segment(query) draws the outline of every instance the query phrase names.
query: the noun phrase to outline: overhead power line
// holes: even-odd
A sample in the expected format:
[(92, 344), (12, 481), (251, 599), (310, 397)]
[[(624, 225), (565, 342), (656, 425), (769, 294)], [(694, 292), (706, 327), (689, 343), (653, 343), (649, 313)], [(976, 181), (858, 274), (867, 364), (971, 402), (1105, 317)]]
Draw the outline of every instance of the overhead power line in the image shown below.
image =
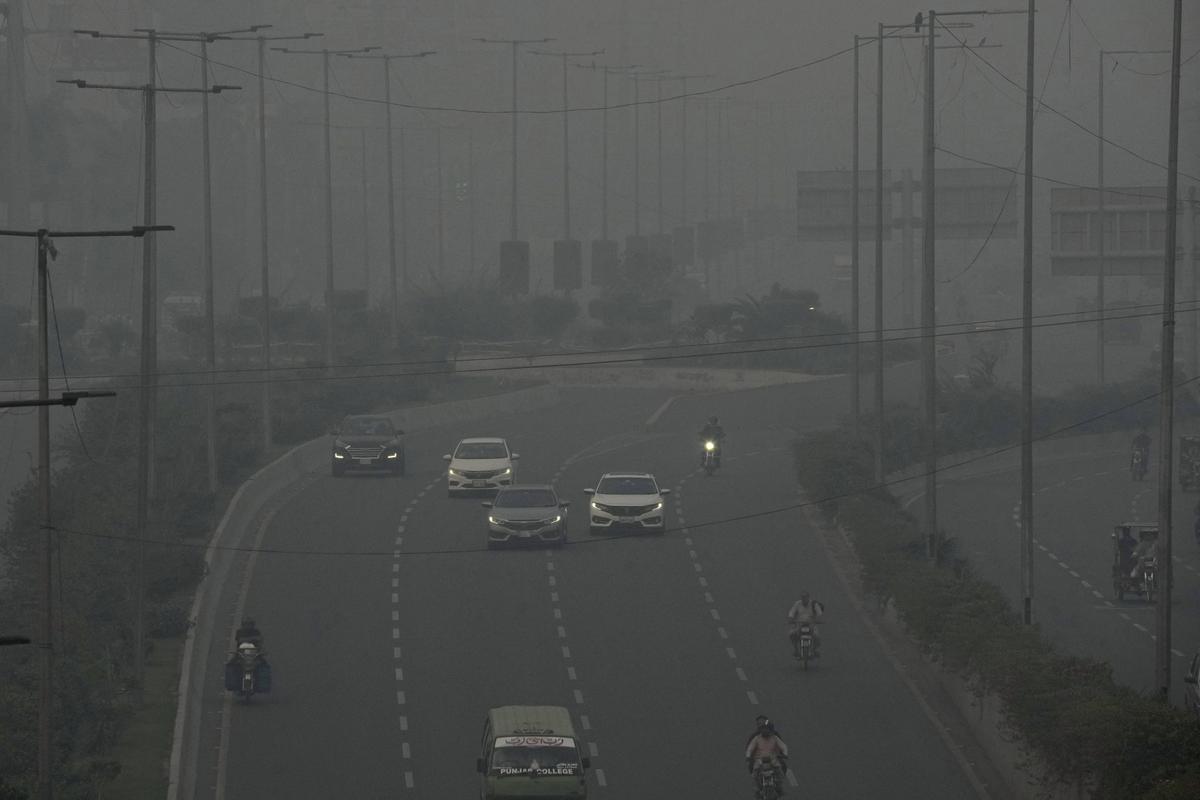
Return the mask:
[[(828, 503), (870, 494), (896, 486), (993, 458), (1021, 447), (1021, 442), (992, 449), (952, 463), (940, 465), (931, 471), (878, 482), (860, 489), (742, 514), (695, 522), (665, 529), (665, 534), (676, 534), (776, 516)], [(396, 550), (314, 550), (210, 544), (146, 539), (156, 545), (184, 549), (253, 554), (332, 558), (363, 557), (373, 558), (398, 556)], [(1162, 392), (1156, 391), (1134, 400), (1033, 437), (1033, 442), (1043, 442), (1143, 404), (1159, 397)], [(56, 532), (84, 538), (125, 542), (138, 542), (139, 538), (57, 526), (42, 526)], [(461, 555), (488, 552), (486, 547), (454, 549), (406, 550), (398, 554), (405, 558)], [(570, 542), (571, 546), (602, 545), (645, 535), (633, 532)], [(1200, 380), (1200, 375), (1177, 383), (1174, 388), (1181, 388)]]

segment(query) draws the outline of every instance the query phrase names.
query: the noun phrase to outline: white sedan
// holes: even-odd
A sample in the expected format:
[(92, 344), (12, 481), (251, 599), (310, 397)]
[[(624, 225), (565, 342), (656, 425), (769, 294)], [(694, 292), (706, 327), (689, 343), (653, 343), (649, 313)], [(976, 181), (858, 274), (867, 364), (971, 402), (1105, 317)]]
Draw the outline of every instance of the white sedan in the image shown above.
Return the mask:
[(661, 533), (665, 531), (665, 495), (670, 493), (670, 489), (661, 489), (651, 473), (607, 473), (602, 476), (595, 489), (588, 489), (584, 492), (592, 496), (589, 508), (589, 529), (592, 536), (611, 530), (647, 531)]
[(460, 492), (497, 490), (502, 487), (512, 485), (515, 477), (515, 463), (520, 455), (511, 452), (505, 439), (499, 438), (468, 438), (460, 440), (452, 453), (442, 456), (448, 462), (447, 475), (447, 489), (450, 496)]

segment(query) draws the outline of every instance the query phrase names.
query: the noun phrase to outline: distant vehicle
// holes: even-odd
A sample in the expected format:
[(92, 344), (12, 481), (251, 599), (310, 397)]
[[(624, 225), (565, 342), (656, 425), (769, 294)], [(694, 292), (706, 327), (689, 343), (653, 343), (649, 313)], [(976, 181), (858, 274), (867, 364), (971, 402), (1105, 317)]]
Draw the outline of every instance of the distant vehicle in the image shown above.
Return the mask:
[(1114, 527), (1112, 535), (1113, 549), (1113, 560), (1112, 573), (1114, 596), (1123, 601), (1127, 593), (1137, 594), (1151, 604), (1155, 602), (1157, 590), (1157, 542), (1159, 531), (1157, 525), (1141, 523), (1123, 523)]
[(1185, 709), (1195, 716), (1200, 722), (1200, 649), (1192, 657), (1187, 671), (1184, 677), (1184, 699)]
[(1181, 487), (1184, 491), (1200, 491), (1200, 436), (1189, 434), (1179, 436), (1179, 479)]
[(404, 475), (406, 470), (406, 457), (402, 430), (397, 430), (386, 416), (355, 415), (345, 417), (339, 427), (330, 432), (334, 437), (331, 455), (331, 472), (334, 477), (340, 477), (349, 469), (386, 471), (396, 475)]
[(454, 453), (442, 456), (448, 462), (447, 475), (447, 491), (449, 496), (468, 491), (495, 490), (514, 484), (516, 462), (520, 456), (511, 452), (505, 438), (464, 438), (456, 445)]
[(607, 473), (602, 476), (595, 489), (586, 489), (584, 493), (592, 495), (589, 510), (589, 533), (594, 536), (613, 529), (645, 531), (661, 533), (665, 531), (665, 506), (664, 497), (670, 493), (670, 489), (660, 489), (653, 475), (646, 473)]
[(589, 757), (581, 756), (578, 740), (567, 709), (555, 706), (504, 706), (491, 709), (485, 720), (482, 736), (482, 752), (475, 764), (481, 778), (480, 797), (484, 800), (535, 798), (560, 798), (564, 800), (583, 800), (587, 797), (586, 770), (590, 768)]
[(561, 500), (551, 485), (522, 485), (506, 487), (499, 490), (493, 500), (482, 502), (483, 507), (489, 509), (487, 546), (491, 548), (504, 544), (537, 544), (550, 543), (560, 547), (566, 542), (568, 535), (568, 501)]

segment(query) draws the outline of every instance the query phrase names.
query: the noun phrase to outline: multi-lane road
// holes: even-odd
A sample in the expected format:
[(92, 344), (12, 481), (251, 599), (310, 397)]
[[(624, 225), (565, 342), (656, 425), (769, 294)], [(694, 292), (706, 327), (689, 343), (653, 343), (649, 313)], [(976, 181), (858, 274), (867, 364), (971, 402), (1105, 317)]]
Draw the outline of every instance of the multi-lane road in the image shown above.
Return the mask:
[[(476, 758), (485, 710), (503, 704), (554, 704), (569, 707), (592, 760), (589, 782), (595, 796), (619, 798), (751, 796), (741, 752), (757, 713), (773, 716), (793, 750), (794, 777), (807, 786), (802, 796), (912, 798), (990, 796), (933, 707), (919, 700), (867, 625), (856, 615), (817, 535), (799, 511), (717, 523), (797, 501), (790, 449), (793, 430), (831, 423), (845, 406), (844, 384), (819, 382), (728, 394), (678, 397), (650, 390), (574, 391), (552, 410), (498, 417), (466, 428), (425, 431), (409, 437), (409, 478), (311, 476), (264, 519), (252, 568), (227, 583), (219, 626), (231, 626), (239, 607), (258, 618), (275, 671), (275, 691), (246, 705), (228, 701), (219, 684), (221, 651), (210, 653), (195, 785), (182, 794), (202, 798), (477, 797)], [(572, 503), (571, 542), (562, 550), (486, 551), (483, 512), (476, 500), (446, 498), (441, 457), (460, 435), (505, 435), (521, 455), (520, 478), (553, 482)], [(668, 535), (614, 540), (587, 536), (585, 489), (606, 469), (648, 469), (671, 489)], [(802, 588), (826, 603), (825, 658), (806, 674), (791, 661), (783, 617)], [(726, 465), (711, 479), (696, 471), (695, 431), (708, 414), (719, 414), (730, 435)]]
[[(1157, 485), (1152, 471), (1143, 482), (1133, 482), (1128, 467), (1130, 442), (1116, 436), (1086, 440), (1090, 445), (1069, 441), (1040, 443), (1035, 455), (1034, 535), (1035, 543), (1033, 607), (1037, 623), (1064, 652), (1090, 656), (1112, 664), (1116, 680), (1146, 693), (1154, 691), (1155, 607), (1136, 596), (1119, 601), (1112, 590), (1113, 526), (1123, 522), (1157, 522)], [(957, 540), (962, 552), (986, 576), (1002, 588), (1019, 608), (1019, 474), (1013, 465), (980, 462), (966, 469), (945, 471), (939, 491), (939, 522)], [(1174, 589), (1172, 607), (1173, 682), (1171, 701), (1182, 702), (1182, 674), (1200, 645), (1200, 550), (1192, 534), (1196, 496), (1176, 492), (1174, 504)], [(899, 489), (909, 502), (917, 500), (918, 482), (905, 482)]]

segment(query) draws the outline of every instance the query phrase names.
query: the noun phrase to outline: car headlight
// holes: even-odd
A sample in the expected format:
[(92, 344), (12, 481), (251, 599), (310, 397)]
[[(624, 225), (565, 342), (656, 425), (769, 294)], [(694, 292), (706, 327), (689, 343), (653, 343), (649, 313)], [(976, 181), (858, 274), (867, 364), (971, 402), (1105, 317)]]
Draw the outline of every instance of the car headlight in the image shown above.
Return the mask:
[(603, 510), (602, 506), (598, 503), (594, 501), (592, 501), (590, 505), (593, 510)]
[(504, 521), (494, 516), (489, 516), (488, 519), (489, 523), (495, 525), (500, 525), (504, 524)]
[(505, 468), (501, 474), (504, 475), (510, 475), (513, 471), (511, 466), (506, 468)]
[(653, 511), (659, 511), (663, 509), (664, 503), (661, 501), (654, 506)]
[(451, 475), (457, 477), (462, 477), (461, 473), (452, 468), (451, 467), (448, 471), (449, 475)]
[(706, 441), (704, 445), (706, 450), (707, 451), (711, 451), (715, 450), (715, 443), (712, 441)]
[(335, 450), (333, 453), (333, 458), (338, 459), (342, 459), (346, 458), (345, 454), (341, 452)]
[(559, 515), (554, 517), (554, 518), (550, 520), (549, 524), (557, 524), (561, 522), (562, 521), (562, 517), (563, 516)]
[(387, 459), (394, 459), (398, 458), (398, 453), (393, 451), (387, 455)]

